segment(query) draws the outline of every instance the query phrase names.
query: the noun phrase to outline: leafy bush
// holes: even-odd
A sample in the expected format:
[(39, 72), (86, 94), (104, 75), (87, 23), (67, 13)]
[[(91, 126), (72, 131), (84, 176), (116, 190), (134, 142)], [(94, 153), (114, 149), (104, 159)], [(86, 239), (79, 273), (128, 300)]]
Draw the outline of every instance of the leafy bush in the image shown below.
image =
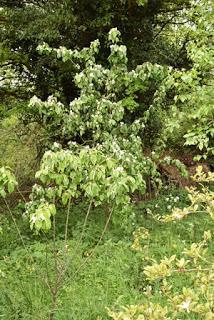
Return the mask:
[(214, 114), (213, 103), (213, 69), (214, 63), (213, 54), (214, 50), (213, 43), (214, 26), (213, 21), (213, 16), (214, 8), (213, 1), (201, 1), (192, 3), (194, 4), (188, 15), (189, 22), (186, 26), (189, 32), (189, 41), (187, 47), (187, 54), (189, 59), (192, 63), (192, 67), (181, 70), (173, 69), (174, 85), (176, 92), (174, 99), (174, 105), (171, 110), (171, 117), (168, 118), (168, 125), (166, 130), (169, 134), (169, 139), (177, 137), (180, 140), (187, 146), (191, 146), (197, 149), (198, 155), (194, 158), (198, 160), (209, 157), (213, 158), (214, 151), (213, 140), (214, 133), (213, 118)]
[[(96, 62), (96, 58), (100, 49), (100, 44), (99, 40), (93, 41), (89, 48), (85, 48), (81, 50), (72, 50), (61, 47), (58, 49), (52, 49), (47, 44), (43, 44), (38, 47), (39, 52), (48, 55), (52, 54), (55, 57), (71, 64), (75, 64), (76, 68), (80, 70), (76, 75), (74, 79), (76, 85), (79, 91), (79, 97), (70, 102), (69, 109), (55, 98), (51, 97), (45, 102), (34, 96), (29, 105), (29, 115), (35, 120), (43, 123), (46, 127), (52, 140), (65, 143), (74, 140), (79, 143), (85, 143), (92, 145), (109, 141), (111, 147), (112, 137), (120, 146), (133, 144), (137, 147), (136, 137), (141, 136), (146, 143), (145, 135), (149, 136), (150, 140), (155, 142), (159, 136), (164, 122), (164, 100), (167, 91), (172, 86), (170, 74), (170, 70), (166, 67), (157, 64), (145, 63), (129, 71), (127, 65), (127, 50), (126, 46), (120, 44), (120, 33), (116, 28), (112, 28), (109, 33), (108, 47), (110, 51), (108, 59), (108, 68)], [(159, 125), (151, 135), (151, 118), (157, 117)], [(147, 98), (152, 85), (153, 91), (150, 102)], [(144, 147), (148, 148), (148, 144)]]

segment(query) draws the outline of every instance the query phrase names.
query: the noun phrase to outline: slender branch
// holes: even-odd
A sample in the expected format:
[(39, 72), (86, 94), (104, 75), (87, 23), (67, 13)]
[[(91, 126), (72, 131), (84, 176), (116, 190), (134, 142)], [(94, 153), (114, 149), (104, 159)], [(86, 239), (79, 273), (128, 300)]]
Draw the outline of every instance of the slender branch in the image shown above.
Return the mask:
[(51, 288), (52, 300), (51, 308), (50, 313), (50, 320), (54, 320), (55, 319), (55, 315), (57, 303), (57, 297), (59, 288), (58, 284), (59, 280), (59, 275), (58, 268), (56, 244), (56, 220), (54, 215), (53, 217), (53, 256), (54, 260), (55, 276), (55, 283), (53, 287)]
[(191, 5), (185, 5), (187, 6), (174, 8), (170, 9), (166, 9), (168, 8), (159, 11), (159, 13), (163, 13), (164, 14), (168, 13), (175, 12), (175, 13), (179, 11), (183, 11), (187, 9), (190, 9), (191, 7)]
[(66, 218), (65, 229), (65, 241), (64, 239), (65, 243), (65, 251), (67, 251), (67, 245), (68, 231), (69, 217), (70, 213), (71, 201), (71, 196), (69, 199), (68, 205)]
[(46, 284), (51, 293), (52, 295), (53, 293), (52, 287), (51, 283), (51, 280), (49, 274), (48, 258), (48, 254), (47, 241), (46, 243), (46, 247), (45, 258), (46, 274), (45, 284)]
[(10, 213), (12, 219), (18, 234), (22, 243), (24, 248), (28, 251), (28, 249), (25, 244), (19, 228), (16, 222), (16, 220), (5, 198), (4, 201), (9, 213)]
[(17, 187), (18, 193), (19, 193), (25, 203), (27, 202), (24, 196), (22, 191), (20, 190), (18, 186)]
[(74, 275), (74, 276), (85, 266), (88, 261), (94, 254), (97, 248), (101, 242), (107, 229), (113, 212), (114, 208), (113, 206), (110, 212), (109, 216), (107, 220), (102, 233), (96, 245), (93, 250), (90, 254), (83, 262), (76, 271)]
[(179, 273), (195, 272), (208, 272), (213, 271), (212, 268), (208, 268), (202, 269), (198, 268), (186, 269), (181, 268), (179, 269), (172, 270), (172, 272)]
[(68, 256), (67, 255), (67, 260), (64, 265), (65, 266), (61, 269), (61, 273), (59, 275), (59, 280), (58, 278), (59, 286), (61, 282), (62, 283), (64, 277), (69, 267), (70, 263), (74, 257), (77, 253), (83, 238), (84, 233), (87, 222), (91, 209), (93, 201), (93, 199), (92, 199), (89, 204), (89, 205), (86, 216), (84, 220), (83, 228), (81, 234), (79, 241), (78, 241), (76, 249), (72, 255), (68, 258)]
[(177, 16), (174, 15), (173, 17), (168, 20), (164, 23), (162, 25), (159, 31), (154, 35), (153, 40), (153, 41), (159, 36), (166, 26), (170, 23), (172, 23), (173, 19)]
[(87, 222), (91, 209), (93, 201), (93, 199), (92, 199), (89, 204), (89, 205), (86, 216), (85, 217), (83, 226), (80, 238), (78, 244), (79, 246), (81, 243), (84, 235), (85, 229)]

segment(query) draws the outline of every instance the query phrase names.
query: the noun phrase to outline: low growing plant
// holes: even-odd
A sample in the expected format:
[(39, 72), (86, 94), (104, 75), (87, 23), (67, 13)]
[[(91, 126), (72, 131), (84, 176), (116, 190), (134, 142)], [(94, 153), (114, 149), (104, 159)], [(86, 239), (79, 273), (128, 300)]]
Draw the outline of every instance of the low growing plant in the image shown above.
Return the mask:
[[(202, 242), (193, 243), (178, 254), (163, 258), (158, 261), (148, 256), (143, 257), (146, 263), (151, 262), (144, 269), (144, 274), (148, 282), (148, 286), (143, 298), (146, 302), (141, 305), (129, 306), (125, 307), (120, 311), (109, 311), (109, 315), (115, 320), (129, 320), (152, 319), (166, 320), (189, 319), (201, 319), (210, 320), (214, 318), (214, 296), (213, 292), (214, 270), (214, 264), (213, 257), (209, 255), (207, 249), (212, 238), (212, 234), (210, 230), (204, 232)], [(214, 174), (210, 172), (206, 174), (202, 172), (202, 167), (199, 167), (193, 179), (199, 184), (199, 189), (193, 188), (188, 189), (189, 195), (190, 205), (183, 209), (178, 209), (174, 208), (172, 214), (166, 216), (161, 220), (165, 223), (171, 221), (181, 220), (191, 214), (202, 213), (207, 213), (214, 219), (213, 213), (214, 207), (214, 193), (205, 184), (214, 182)], [(142, 246), (142, 241), (148, 238), (149, 234), (148, 230), (144, 228), (139, 228), (134, 234), (134, 241), (132, 248), (143, 254), (144, 250)], [(185, 282), (186, 286), (174, 287), (175, 282), (180, 283)]]

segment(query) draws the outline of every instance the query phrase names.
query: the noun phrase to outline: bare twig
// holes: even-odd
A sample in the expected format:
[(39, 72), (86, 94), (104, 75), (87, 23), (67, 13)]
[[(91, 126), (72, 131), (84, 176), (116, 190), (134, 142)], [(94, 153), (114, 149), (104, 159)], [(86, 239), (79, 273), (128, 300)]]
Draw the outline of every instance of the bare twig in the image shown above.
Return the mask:
[(8, 204), (6, 199), (4, 199), (4, 201), (9, 213), (10, 213), (12, 219), (18, 234), (23, 246), (26, 250), (27, 252), (28, 250), (26, 246), (22, 236), (19, 228), (16, 222), (16, 220)]
[(101, 242), (104, 236), (109, 224), (114, 208), (113, 206), (112, 208), (109, 215), (105, 225), (102, 233), (96, 245), (91, 253), (87, 257), (79, 267), (76, 271), (74, 275), (74, 276), (85, 266), (88, 261), (94, 254), (97, 248)]
[(68, 205), (66, 218), (65, 231), (65, 250), (67, 250), (67, 245), (68, 229), (69, 219), (71, 204), (71, 196), (69, 199)]

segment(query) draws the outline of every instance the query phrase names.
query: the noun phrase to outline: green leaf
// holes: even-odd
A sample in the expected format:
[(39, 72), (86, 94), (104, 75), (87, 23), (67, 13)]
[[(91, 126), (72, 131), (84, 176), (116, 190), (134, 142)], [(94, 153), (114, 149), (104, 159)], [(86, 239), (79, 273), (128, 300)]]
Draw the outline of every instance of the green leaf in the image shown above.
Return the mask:
[(14, 183), (12, 182), (8, 182), (8, 192), (11, 193), (14, 191)]
[(6, 197), (6, 193), (4, 189), (2, 189), (4, 188), (0, 189), (0, 194), (4, 199)]
[(67, 204), (70, 197), (69, 193), (65, 192), (64, 192), (62, 196), (62, 204), (65, 205)]

